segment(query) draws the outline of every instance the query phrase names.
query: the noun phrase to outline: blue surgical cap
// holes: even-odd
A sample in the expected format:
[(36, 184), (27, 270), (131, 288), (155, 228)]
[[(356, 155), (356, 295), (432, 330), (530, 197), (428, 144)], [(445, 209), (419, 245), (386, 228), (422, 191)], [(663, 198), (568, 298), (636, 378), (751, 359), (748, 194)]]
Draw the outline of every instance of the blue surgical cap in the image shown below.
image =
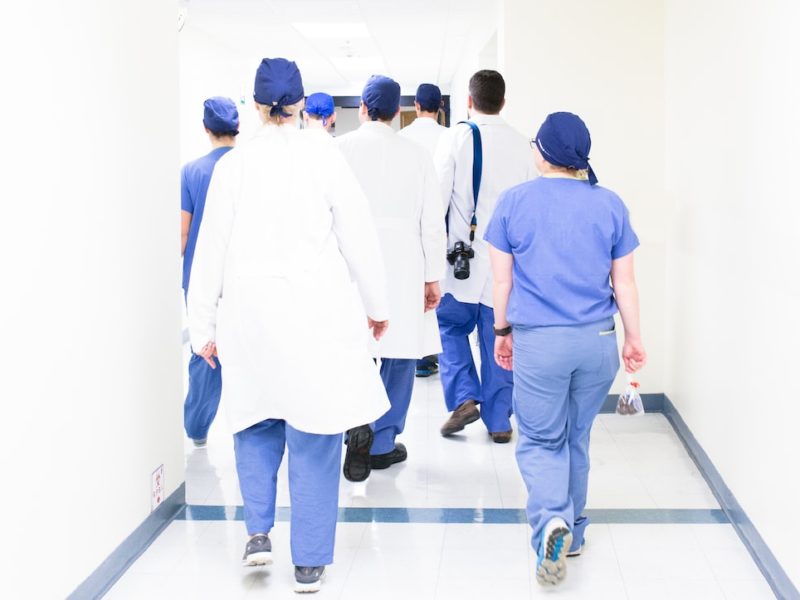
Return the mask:
[(300, 72), (295, 62), (282, 58), (264, 58), (258, 68), (255, 79), (254, 92), (254, 100), (260, 104), (271, 107), (270, 115), (279, 115), (287, 117), (291, 114), (284, 112), (283, 107), (292, 105), (303, 99), (304, 91)]
[(212, 132), (218, 134), (234, 133), (238, 131), (239, 123), (239, 116), (237, 108), (233, 100), (220, 96), (207, 99), (204, 103), (204, 113), (203, 122), (205, 127)]
[(437, 112), (440, 108), (442, 96), (440, 88), (434, 84), (424, 83), (418, 86), (416, 93), (415, 101), (420, 104), (421, 109), (427, 112)]
[(325, 117), (329, 117), (334, 113), (335, 109), (333, 97), (325, 93), (314, 93), (307, 97), (305, 105), (305, 112), (309, 114), (313, 114)]
[(374, 120), (379, 118), (384, 119), (394, 116), (399, 109), (401, 92), (400, 85), (395, 81), (390, 78), (379, 75), (373, 75), (367, 82), (362, 93), (362, 100), (367, 107), (370, 118)]
[(588, 129), (582, 119), (576, 115), (568, 112), (557, 112), (549, 115), (541, 126), (536, 136), (535, 141), (539, 150), (546, 161), (554, 165), (574, 169), (583, 170), (588, 169), (589, 181), (593, 186), (599, 181), (589, 163), (589, 154), (591, 147), (591, 138)]

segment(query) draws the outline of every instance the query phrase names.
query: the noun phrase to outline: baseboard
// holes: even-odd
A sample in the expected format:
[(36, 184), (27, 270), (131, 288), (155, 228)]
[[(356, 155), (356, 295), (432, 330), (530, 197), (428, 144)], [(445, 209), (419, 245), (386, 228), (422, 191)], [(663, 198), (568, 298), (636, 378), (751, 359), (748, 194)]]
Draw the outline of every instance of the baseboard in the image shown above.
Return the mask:
[(740, 505), (732, 492), (669, 398), (664, 395), (662, 412), (673, 427), (688, 453), (697, 466), (733, 527), (779, 600), (800, 600), (800, 594), (754, 525)]
[(127, 570), (147, 549), (152, 543), (173, 520), (186, 505), (185, 500), (185, 483), (182, 484), (168, 497), (119, 545), (99, 567), (68, 596), (68, 600), (95, 600), (103, 597)]

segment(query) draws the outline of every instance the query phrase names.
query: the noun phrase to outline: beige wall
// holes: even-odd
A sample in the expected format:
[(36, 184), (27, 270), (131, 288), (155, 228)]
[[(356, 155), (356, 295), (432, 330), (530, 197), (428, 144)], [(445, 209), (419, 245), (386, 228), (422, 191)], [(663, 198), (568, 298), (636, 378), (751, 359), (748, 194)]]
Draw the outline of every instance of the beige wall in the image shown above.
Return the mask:
[[(571, 3), (522, 0), (505, 0), (499, 36), (499, 68), (507, 83), (507, 104), (502, 114), (509, 123), (532, 137), (547, 114), (557, 111), (570, 111), (582, 116), (591, 131), (593, 142), (591, 158), (601, 184), (617, 192), (629, 207), (633, 224), (642, 242), (636, 256), (642, 303), (642, 329), (651, 364), (639, 375), (645, 392), (665, 392), (665, 227), (667, 213), (664, 197), (664, 145), (663, 8), (661, 0), (577, 0)], [(620, 389), (625, 376), (621, 375), (614, 390)]]
[(666, 12), (666, 183), (670, 212), (668, 225), (667, 320), (667, 392), (741, 504), (796, 585), (800, 587), (800, 562), (797, 549), (800, 527), (794, 515), (800, 503), (800, 434), (800, 382), (793, 376), (800, 362), (800, 196), (794, 181), (800, 157), (797, 141), (800, 136), (800, 4), (794, 0), (730, 3), (723, 0), (669, 0)]
[(150, 513), (150, 473), (164, 463), (168, 494), (183, 481), (180, 333), (176, 5), (162, 0), (120, 0), (113, 2), (43, 0), (7, 3), (0, 10), (0, 52), (4, 58), (0, 112), (5, 116), (0, 227), (0, 302), (2, 427), (0, 431), (0, 470), (3, 476), (0, 598), (63, 598), (76, 588)]

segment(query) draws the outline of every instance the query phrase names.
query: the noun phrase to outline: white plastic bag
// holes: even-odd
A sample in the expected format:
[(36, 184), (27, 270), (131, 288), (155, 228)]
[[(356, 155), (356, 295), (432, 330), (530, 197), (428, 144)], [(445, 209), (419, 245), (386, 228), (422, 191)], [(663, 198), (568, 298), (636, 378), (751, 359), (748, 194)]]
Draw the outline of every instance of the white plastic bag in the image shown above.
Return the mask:
[(627, 375), (628, 384), (624, 392), (620, 396), (617, 404), (616, 413), (622, 415), (644, 415), (645, 413), (641, 397), (638, 390), (640, 384), (634, 380), (632, 374)]

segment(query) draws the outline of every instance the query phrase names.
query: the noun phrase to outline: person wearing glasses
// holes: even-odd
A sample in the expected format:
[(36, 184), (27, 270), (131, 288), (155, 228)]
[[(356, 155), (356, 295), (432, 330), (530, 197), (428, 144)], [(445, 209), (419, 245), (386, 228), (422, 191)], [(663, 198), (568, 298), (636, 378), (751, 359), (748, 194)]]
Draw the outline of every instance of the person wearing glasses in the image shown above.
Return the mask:
[(296, 123), (304, 98), (301, 74), (293, 61), (265, 58), (256, 72), (254, 98), (263, 125), (253, 138), (241, 144), (218, 161), (210, 184), (204, 218), (197, 243), (188, 298), (188, 316), (192, 348), (214, 368), (217, 351), (226, 369), (221, 391), (233, 437), (248, 538), (243, 559), (245, 567), (272, 563), (270, 531), (274, 525), (277, 473), (287, 447), (291, 519), (291, 551), (297, 592), (317, 592), (326, 566), (333, 561), (343, 431), (362, 423), (376, 420), (390, 408), (382, 382), (368, 350), (367, 324), (377, 340), (387, 330), (389, 305), (380, 244), (367, 199), (341, 153), (324, 137), (297, 130)]
[(581, 554), (588, 520), (583, 514), (586, 503), (589, 469), (589, 438), (592, 424), (610, 389), (620, 366), (614, 316), (619, 311), (624, 330), (622, 357), (628, 373), (644, 367), (647, 358), (640, 334), (638, 290), (634, 274), (633, 253), (639, 244), (624, 203), (614, 192), (597, 185), (597, 179), (589, 163), (590, 135), (585, 123), (575, 114), (563, 112), (548, 115), (531, 144), (540, 178), (506, 190), (501, 196), (483, 238), (489, 243), (494, 282), (495, 360), (503, 369), (514, 373), (514, 408), (519, 430), (516, 458), (529, 494), (526, 513), (532, 529), (532, 545), (537, 554), (537, 581), (543, 585), (557, 585), (566, 575), (566, 557)]

